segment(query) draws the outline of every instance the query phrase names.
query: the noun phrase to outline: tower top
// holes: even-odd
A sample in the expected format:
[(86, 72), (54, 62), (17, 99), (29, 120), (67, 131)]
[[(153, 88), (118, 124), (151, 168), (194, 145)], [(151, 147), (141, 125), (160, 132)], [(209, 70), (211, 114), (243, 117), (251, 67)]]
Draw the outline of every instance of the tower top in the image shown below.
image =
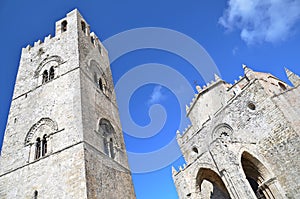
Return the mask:
[(67, 13), (65, 17), (55, 22), (55, 33), (54, 37), (51, 35), (49, 35), (42, 40), (35, 41), (33, 46), (27, 44), (26, 48), (22, 48), (24, 52), (29, 51), (33, 48), (38, 47), (36, 48), (40, 48), (42, 44), (47, 44), (49, 43), (55, 38), (54, 40), (65, 39), (69, 41), (73, 40), (75, 40), (70, 43), (72, 43), (76, 42), (79, 32), (83, 32), (85, 36), (90, 36), (92, 41), (95, 46), (99, 46), (99, 48), (106, 50), (101, 44), (97, 36), (94, 32), (90, 32), (90, 27), (89, 25), (82, 16), (78, 10), (79, 9), (75, 9)]

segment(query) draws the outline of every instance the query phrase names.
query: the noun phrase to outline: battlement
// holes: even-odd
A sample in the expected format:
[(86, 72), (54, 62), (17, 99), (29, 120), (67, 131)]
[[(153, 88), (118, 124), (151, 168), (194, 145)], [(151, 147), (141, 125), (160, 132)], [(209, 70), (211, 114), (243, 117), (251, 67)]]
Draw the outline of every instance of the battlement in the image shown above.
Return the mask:
[[(222, 110), (227, 106), (241, 93), (253, 82), (257, 80), (261, 83), (259, 83), (268, 95), (273, 96), (278, 94), (286, 90), (291, 88), (290, 86), (281, 80), (269, 73), (258, 72), (254, 71), (245, 65), (243, 65), (244, 72), (244, 76), (239, 76), (239, 80), (234, 80), (234, 84), (227, 83), (219, 77), (220, 76), (215, 75), (215, 80), (208, 83), (201, 88), (198, 84), (196, 87), (197, 92), (192, 100), (189, 105), (186, 105), (186, 113), (193, 123), (193, 121), (197, 121), (197, 125), (196, 129), (200, 129), (207, 121), (214, 117)], [(295, 79), (295, 75), (291, 75), (290, 71), (286, 70), (289, 77), (293, 77), (293, 82), (297, 82)], [(190, 127), (182, 133), (184, 134), (188, 131)]]
[(30, 52), (32, 49), (39, 48), (43, 46), (47, 45), (54, 40), (57, 41), (66, 37), (70, 38), (69, 39), (69, 40), (76, 39), (79, 35), (84, 36), (84, 35), (96, 46), (101, 49), (105, 49), (104, 48), (97, 36), (94, 32), (90, 32), (90, 27), (81, 15), (77, 9), (74, 9), (74, 10), (68, 13), (65, 18), (63, 18), (59, 20), (55, 23), (55, 36), (50, 35), (46, 36), (43, 40), (39, 40), (35, 42), (34, 42), (33, 46), (29, 44), (26, 47), (22, 49), (22, 53)]

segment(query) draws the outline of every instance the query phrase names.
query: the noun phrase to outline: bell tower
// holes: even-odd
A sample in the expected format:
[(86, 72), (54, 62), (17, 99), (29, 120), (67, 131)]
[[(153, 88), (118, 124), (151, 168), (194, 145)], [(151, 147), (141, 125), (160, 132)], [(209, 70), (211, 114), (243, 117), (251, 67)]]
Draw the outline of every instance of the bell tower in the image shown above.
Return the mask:
[(131, 199), (135, 196), (124, 143), (108, 55), (106, 50), (94, 33), (90, 31), (90, 27), (77, 10), (75, 9), (64, 18), (56, 22), (55, 37), (47, 36), (42, 43), (39, 39), (34, 45), (23, 48), (16, 82), (2, 149), (0, 163), (0, 198), (84, 198), (88, 199), (105, 198), (122, 198)]

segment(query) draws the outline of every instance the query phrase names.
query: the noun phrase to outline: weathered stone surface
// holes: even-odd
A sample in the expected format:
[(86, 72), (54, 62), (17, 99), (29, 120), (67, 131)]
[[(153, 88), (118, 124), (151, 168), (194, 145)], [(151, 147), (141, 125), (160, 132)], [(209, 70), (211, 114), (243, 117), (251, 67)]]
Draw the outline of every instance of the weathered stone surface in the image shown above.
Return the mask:
[[(115, 95), (113, 91), (114, 87), (107, 52), (95, 34), (90, 32), (89, 26), (82, 17), (77, 10), (73, 10), (64, 18), (56, 22), (56, 33), (55, 37), (48, 36), (43, 42), (35, 42), (33, 47), (29, 46), (23, 49), (7, 126), (5, 134), (0, 163), (0, 198), (42, 198), (60, 198), (64, 199), (91, 198), (126, 198), (130, 199), (135, 198), (131, 177), (127, 161), (126, 153)], [(99, 121), (105, 121), (101, 126)], [(54, 74), (50, 72), (54, 69)]]
[(300, 118), (300, 86), (291, 87), (271, 74), (256, 72), (244, 65), (245, 75), (232, 86), (219, 79), (214, 83), (199, 92), (191, 106), (186, 109), (193, 125), (177, 139), (187, 164), (182, 170), (173, 173), (173, 178), (180, 198), (254, 198), (263, 196), (267, 198), (300, 198), (300, 178), (299, 138)]

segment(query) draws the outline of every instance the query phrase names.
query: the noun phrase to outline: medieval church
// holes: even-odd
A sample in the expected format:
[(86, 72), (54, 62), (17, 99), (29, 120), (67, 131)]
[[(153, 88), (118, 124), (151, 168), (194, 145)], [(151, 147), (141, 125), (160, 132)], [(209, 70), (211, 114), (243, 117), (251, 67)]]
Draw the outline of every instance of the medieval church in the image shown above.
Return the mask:
[(286, 69), (287, 76), (294, 86), (292, 87), (269, 73), (256, 72), (244, 65), (244, 77), (242, 77), (232, 85), (225, 82), (216, 75), (214, 82), (202, 88), (197, 86), (198, 91), (187, 110), (187, 114), (193, 124), (182, 133), (177, 132), (177, 140), (187, 164), (180, 168), (178, 172), (173, 168), (173, 177), (180, 199), (196, 199), (200, 198), (209, 199), (267, 199), (300, 198), (300, 164), (299, 147), (300, 139), (299, 135), (300, 129), (300, 77)]
[[(64, 18), (56, 22), (55, 37), (50, 36), (23, 49), (2, 149), (0, 163), (0, 198), (7, 199), (15, 198), (20, 199), (56, 198), (67, 199), (75, 198), (98, 199), (134, 199), (135, 196), (124, 143), (107, 51), (82, 17), (75, 8)], [(180, 198), (199, 199), (250, 199), (261, 198), (265, 199), (300, 198), (299, 144), (300, 120), (300, 95), (299, 91), (300, 78), (287, 69), (287, 75), (294, 86), (291, 87), (271, 74), (256, 72), (244, 65), (245, 76), (231, 86), (217, 76), (215, 81), (203, 88), (197, 87), (198, 92), (186, 112), (192, 123), (183, 133), (177, 132), (177, 140), (187, 164), (178, 170), (172, 169), (173, 178)]]

